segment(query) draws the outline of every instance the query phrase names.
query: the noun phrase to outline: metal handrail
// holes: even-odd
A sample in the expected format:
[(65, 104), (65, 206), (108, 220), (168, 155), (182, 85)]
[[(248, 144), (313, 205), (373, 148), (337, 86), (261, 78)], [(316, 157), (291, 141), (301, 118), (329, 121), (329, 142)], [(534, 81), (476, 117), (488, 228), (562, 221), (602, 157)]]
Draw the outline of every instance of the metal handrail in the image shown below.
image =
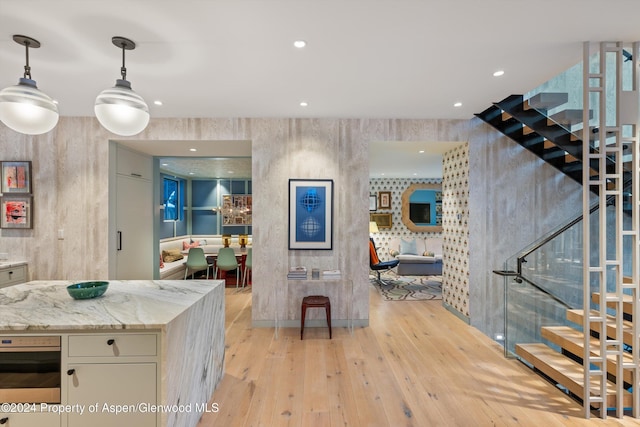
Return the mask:
[[(522, 264), (526, 262), (526, 257), (540, 248), (563, 233), (570, 228), (582, 221), (584, 216), (583, 213), (576, 218), (560, 228), (553, 233), (548, 236), (524, 253), (517, 258), (517, 274), (521, 276), (522, 270)], [(590, 214), (594, 212), (599, 209), (599, 205), (595, 204), (590, 210)]]
[[(584, 219), (584, 215), (582, 214), (577, 217), (548, 236), (517, 258), (517, 275), (521, 277), (522, 269), (522, 264), (526, 262), (526, 257), (546, 244)], [(589, 214), (593, 213), (599, 209), (599, 205), (596, 201), (590, 209)], [(607, 200), (607, 206), (613, 205), (613, 197), (609, 197)], [(630, 179), (623, 184), (623, 188), (628, 188), (630, 185)]]

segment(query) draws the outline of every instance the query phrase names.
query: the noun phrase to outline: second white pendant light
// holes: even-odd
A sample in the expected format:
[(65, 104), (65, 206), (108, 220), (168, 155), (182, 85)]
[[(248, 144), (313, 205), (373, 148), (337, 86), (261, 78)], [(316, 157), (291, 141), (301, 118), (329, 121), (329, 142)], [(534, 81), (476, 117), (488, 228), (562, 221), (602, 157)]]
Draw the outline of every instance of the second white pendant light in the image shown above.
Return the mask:
[(117, 36), (112, 38), (112, 43), (117, 47), (122, 48), (122, 56), (121, 79), (117, 79), (115, 87), (104, 90), (97, 96), (94, 109), (96, 117), (103, 127), (115, 134), (123, 136), (130, 136), (138, 134), (146, 128), (150, 117), (148, 107), (143, 98), (131, 89), (131, 83), (126, 79), (125, 56), (125, 50), (133, 50), (135, 47), (135, 43), (127, 38)]

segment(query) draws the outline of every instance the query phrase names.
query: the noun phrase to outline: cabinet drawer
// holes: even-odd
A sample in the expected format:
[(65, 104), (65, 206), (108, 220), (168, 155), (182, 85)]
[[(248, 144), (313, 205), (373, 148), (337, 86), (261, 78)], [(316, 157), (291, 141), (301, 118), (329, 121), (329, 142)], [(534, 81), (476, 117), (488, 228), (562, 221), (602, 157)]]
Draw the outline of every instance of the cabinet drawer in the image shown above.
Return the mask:
[(107, 357), (140, 356), (155, 356), (157, 353), (157, 336), (154, 334), (115, 334), (113, 335), (101, 334), (95, 335), (69, 335), (69, 357)]
[(0, 286), (6, 284), (21, 283), (26, 281), (26, 266), (22, 265), (20, 266), (0, 269)]

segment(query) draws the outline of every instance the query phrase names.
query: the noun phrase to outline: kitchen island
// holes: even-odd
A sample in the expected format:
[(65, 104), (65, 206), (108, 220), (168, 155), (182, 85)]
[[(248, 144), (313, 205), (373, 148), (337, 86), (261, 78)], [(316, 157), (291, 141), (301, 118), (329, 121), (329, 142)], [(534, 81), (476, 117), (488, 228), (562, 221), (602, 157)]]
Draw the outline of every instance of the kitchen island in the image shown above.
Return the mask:
[(208, 403), (223, 374), (224, 354), (224, 285), (222, 281), (203, 280), (175, 281), (109, 281), (109, 287), (104, 295), (94, 299), (74, 300), (67, 294), (66, 287), (74, 281), (35, 281), (0, 289), (0, 338), (20, 336), (60, 336), (61, 379), (59, 404), (37, 404), (33, 406), (35, 413), (0, 413), (0, 420), (8, 417), (9, 425), (70, 426), (134, 425), (139, 426), (195, 426), (203, 412), (216, 410), (216, 406)]

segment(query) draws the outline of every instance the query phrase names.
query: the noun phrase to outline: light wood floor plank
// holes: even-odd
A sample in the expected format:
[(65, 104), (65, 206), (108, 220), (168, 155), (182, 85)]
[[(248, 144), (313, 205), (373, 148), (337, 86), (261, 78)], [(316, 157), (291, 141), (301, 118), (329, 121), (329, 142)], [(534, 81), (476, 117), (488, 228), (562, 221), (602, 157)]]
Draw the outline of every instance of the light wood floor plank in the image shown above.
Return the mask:
[(305, 339), (301, 342), (299, 328), (282, 328), (276, 340), (272, 328), (251, 328), (251, 293), (227, 289), (226, 314), (227, 347), (225, 376), (210, 402), (218, 404), (219, 412), (204, 414), (198, 427), (221, 426), (320, 426), (324, 427), (365, 426), (526, 426), (640, 426), (640, 422), (631, 417), (584, 420), (581, 406), (518, 361), (505, 358), (500, 346), (447, 311), (439, 301), (384, 301), (372, 286), (370, 292), (370, 327), (355, 329), (352, 336), (345, 328), (334, 328), (333, 339), (329, 341), (326, 327), (305, 329)]
[[(276, 394), (275, 404), (270, 425), (275, 426), (302, 426), (302, 410), (304, 386), (303, 380), (305, 372), (304, 344), (300, 340), (298, 334), (292, 334), (291, 330), (281, 330), (279, 338), (287, 348), (286, 354), (280, 367), (273, 372), (274, 375), (278, 375), (282, 377), (278, 387), (272, 388), (272, 392)], [(265, 376), (263, 379), (265, 387), (270, 387), (270, 376)]]
[[(305, 345), (305, 350), (304, 354), (305, 360), (305, 365), (303, 381), (304, 387), (303, 391), (304, 395), (302, 408), (303, 414), (319, 412), (329, 414), (329, 405), (327, 375), (327, 366), (325, 358), (325, 350), (327, 347), (324, 342), (317, 340), (309, 340)], [(314, 367), (309, 370), (308, 367)]]
[(349, 363), (346, 356), (345, 343), (353, 343), (353, 340), (332, 340), (329, 346), (329, 351), (326, 358), (327, 368), (327, 381), (331, 420), (331, 425), (336, 426), (357, 426), (359, 421), (356, 413), (351, 409), (356, 407), (354, 388), (349, 380)]

